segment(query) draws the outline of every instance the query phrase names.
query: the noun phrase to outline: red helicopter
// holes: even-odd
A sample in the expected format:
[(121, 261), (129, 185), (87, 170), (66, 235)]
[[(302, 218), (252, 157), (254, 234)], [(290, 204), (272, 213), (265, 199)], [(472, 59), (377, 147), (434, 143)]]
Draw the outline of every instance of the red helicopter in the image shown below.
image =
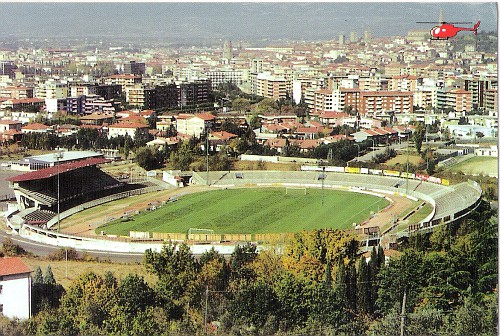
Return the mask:
[[(480, 20), (472, 27), (474, 28), (457, 27), (450, 23), (442, 22), (441, 25), (433, 27), (430, 31), (432, 41), (433, 40), (446, 40), (452, 37), (456, 36), (459, 31), (473, 31), (476, 36), (477, 34), (477, 30), (480, 24)], [(457, 22), (454, 24), (466, 24), (471, 22)], [(424, 22), (426, 23), (431, 23), (433, 22)]]

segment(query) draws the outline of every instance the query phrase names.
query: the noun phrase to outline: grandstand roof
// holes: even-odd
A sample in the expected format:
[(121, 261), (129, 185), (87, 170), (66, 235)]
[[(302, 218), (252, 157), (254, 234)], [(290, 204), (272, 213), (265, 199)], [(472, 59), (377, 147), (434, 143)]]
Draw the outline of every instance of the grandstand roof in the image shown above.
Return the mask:
[(107, 159), (101, 158), (90, 158), (84, 160), (72, 162), (34, 171), (11, 177), (6, 179), (7, 180), (13, 182), (19, 182), (33, 180), (37, 180), (49, 178), (55, 176), (59, 173), (63, 173), (85, 167), (92, 166), (112, 161)]
[[(85, 159), (93, 157), (101, 157), (105, 156), (101, 153), (92, 151), (58, 151), (60, 152), (37, 155), (25, 158), (25, 161), (34, 162), (40, 162), (51, 163), (72, 161)], [(60, 154), (58, 158), (56, 154)]]

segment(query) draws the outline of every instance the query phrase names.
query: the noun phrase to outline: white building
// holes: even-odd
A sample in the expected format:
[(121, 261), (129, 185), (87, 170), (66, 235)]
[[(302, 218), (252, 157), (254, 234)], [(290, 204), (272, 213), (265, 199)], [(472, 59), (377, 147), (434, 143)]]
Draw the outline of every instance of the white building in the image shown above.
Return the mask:
[(211, 128), (215, 120), (215, 118), (212, 114), (208, 113), (201, 113), (196, 115), (180, 114), (176, 117), (176, 126), (177, 132), (184, 134), (191, 135), (196, 137), (200, 137), (200, 135), (205, 133), (206, 128)]
[(149, 126), (144, 124), (138, 123), (133, 123), (121, 122), (108, 126), (108, 138), (111, 138), (119, 136), (123, 136), (128, 135), (134, 140), (137, 132), (143, 133), (144, 134), (148, 132)]
[(31, 314), (31, 280), (30, 273), (33, 271), (17, 257), (10, 257), (8, 258), (0, 258), (0, 313), (9, 318), (13, 318), (28, 319)]
[(474, 149), (474, 154), (477, 156), (483, 156), (494, 157), (498, 157), (498, 146), (494, 145), (496, 146), (491, 146), (488, 148), (486, 148), (482, 147)]

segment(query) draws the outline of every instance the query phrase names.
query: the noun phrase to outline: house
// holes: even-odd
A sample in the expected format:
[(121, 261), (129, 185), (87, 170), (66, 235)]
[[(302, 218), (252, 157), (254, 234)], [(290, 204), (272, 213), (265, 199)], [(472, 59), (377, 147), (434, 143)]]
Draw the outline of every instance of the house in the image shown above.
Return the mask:
[(6, 131), (10, 130), (21, 131), (22, 126), (22, 122), (18, 121), (8, 120), (0, 120), (0, 133), (4, 133)]
[(217, 132), (212, 132), (209, 134), (209, 138), (210, 144), (209, 148), (214, 149), (218, 152), (225, 146), (227, 146), (231, 140), (236, 138), (239, 137), (235, 134), (230, 133), (225, 131), (221, 131)]
[(326, 126), (332, 127), (339, 126), (343, 125), (343, 119), (352, 117), (352, 116), (346, 113), (341, 112), (337, 112), (326, 111), (322, 113), (320, 113), (318, 118), (321, 123)]
[(136, 132), (147, 133), (150, 126), (140, 123), (128, 123), (122, 122), (124, 123), (118, 123), (108, 126), (108, 138), (111, 138), (119, 136), (124, 136), (127, 134), (133, 139), (135, 138)]
[(481, 147), (474, 149), (474, 155), (477, 156), (483, 156), (494, 157), (498, 157), (498, 146), (494, 145), (495, 146), (485, 147)]
[(158, 137), (146, 143), (146, 146), (151, 147), (156, 147), (160, 150), (167, 148), (173, 149), (177, 147), (179, 140), (177, 137), (172, 137), (166, 138), (162, 137)]
[(206, 129), (212, 128), (215, 122), (215, 117), (210, 113), (200, 113), (195, 115), (189, 114), (179, 114), (176, 118), (176, 124), (177, 132), (190, 135), (197, 137), (200, 137), (200, 135), (205, 133)]
[(114, 119), (114, 115), (112, 114), (93, 113), (88, 115), (82, 116), (80, 118), (81, 123), (85, 125), (101, 125), (104, 123), (112, 123)]
[(12, 99), (6, 100), (0, 103), (0, 109), (5, 109), (9, 108), (13, 110), (20, 110), (32, 108), (41, 109), (45, 104), (45, 99), (33, 98), (26, 98), (22, 99)]
[(13, 318), (28, 319), (31, 315), (31, 275), (32, 270), (22, 262), (20, 258), (14, 257), (8, 257), (4, 258), (0, 258), (0, 313), (9, 318)]
[(21, 128), (22, 133), (26, 134), (29, 133), (49, 133), (53, 132), (53, 128), (52, 126), (48, 126), (40, 123), (31, 123)]

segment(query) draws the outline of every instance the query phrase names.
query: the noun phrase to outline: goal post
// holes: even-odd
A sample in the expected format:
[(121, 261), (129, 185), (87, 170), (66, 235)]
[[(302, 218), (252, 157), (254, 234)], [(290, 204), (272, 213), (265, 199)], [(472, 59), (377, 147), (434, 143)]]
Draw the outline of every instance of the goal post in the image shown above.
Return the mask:
[(196, 234), (214, 234), (214, 230), (212, 229), (194, 228), (189, 228), (187, 233), (189, 234), (187, 235)]
[(286, 187), (285, 189), (285, 193), (286, 195), (293, 194), (302, 193), (305, 195), (307, 195), (307, 188), (305, 187), (300, 187), (296, 186), (298, 187)]

